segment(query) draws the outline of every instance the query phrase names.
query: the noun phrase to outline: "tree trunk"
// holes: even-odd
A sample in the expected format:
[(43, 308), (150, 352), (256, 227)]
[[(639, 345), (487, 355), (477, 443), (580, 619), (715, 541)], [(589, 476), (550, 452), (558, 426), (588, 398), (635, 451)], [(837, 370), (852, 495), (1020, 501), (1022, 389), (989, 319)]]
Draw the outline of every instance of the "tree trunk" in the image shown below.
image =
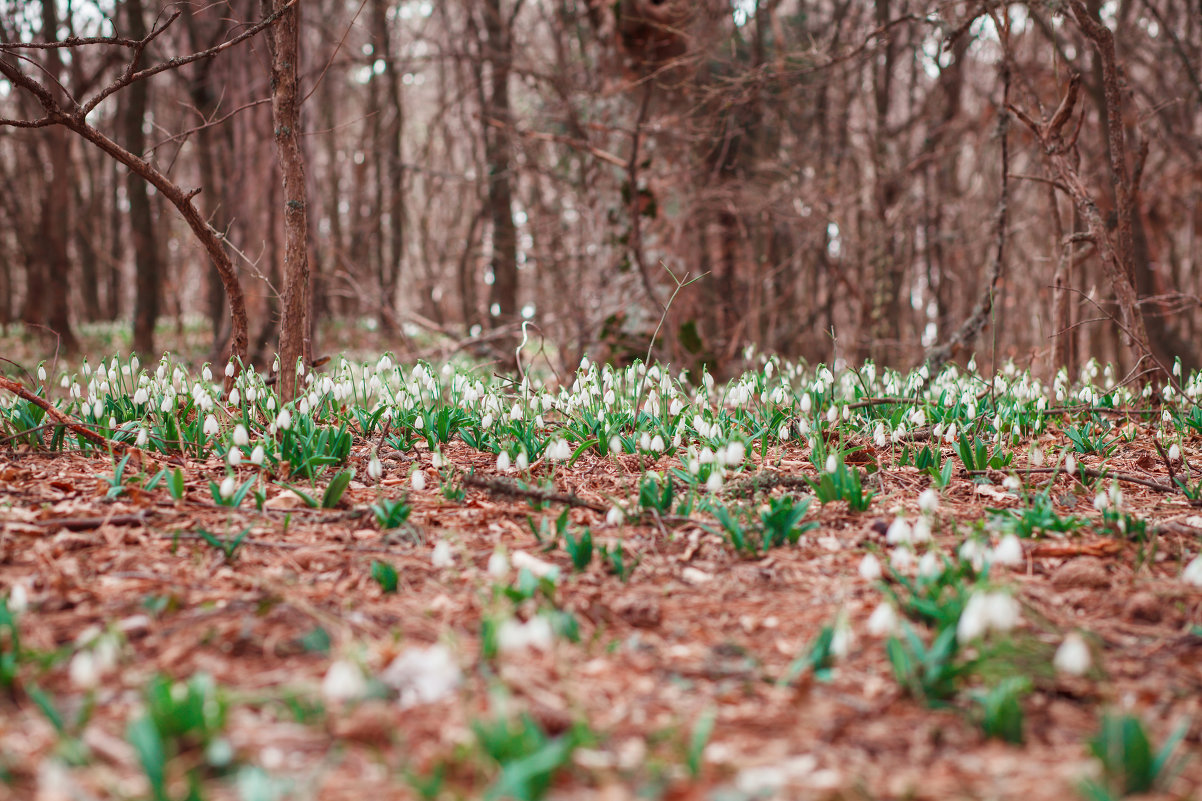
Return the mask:
[[(268, 30), (268, 40), (271, 52), (272, 106), (276, 152), (283, 179), (285, 247), (283, 265), (283, 289), (279, 352), (280, 366), (278, 387), (283, 402), (291, 401), (297, 394), (297, 363), (309, 358), (308, 318), (309, 306), (307, 294), (309, 280), (307, 198), (303, 156), (300, 143), (300, 125), (299, 58), (300, 6), (296, 5), (284, 12), (275, 26)], [(277, 11), (286, 5), (285, 0), (263, 0), (264, 12)]]
[(518, 274), (517, 269), (517, 238), (512, 209), (512, 150), (511, 127), (512, 119), (509, 92), (512, 52), (511, 29), (503, 13), (501, 0), (484, 0), (485, 57), (489, 67), (489, 79), (484, 121), (485, 156), (489, 178), (487, 202), (492, 225), (492, 249), (490, 263), (494, 280), (490, 292), (490, 317), (495, 327), (517, 321)]
[[(126, 188), (129, 200), (129, 217), (135, 264), (135, 296), (133, 326), (133, 348), (147, 360), (154, 358), (154, 330), (159, 315), (162, 290), (162, 267), (147, 184), (140, 176), (130, 171), (127, 175)], [(148, 82), (142, 81), (128, 87), (121, 125), (123, 134), (123, 146), (132, 153), (139, 155), (145, 151), (146, 141), (143, 125), (148, 106)], [(147, 33), (142, 0), (128, 0), (125, 4), (127, 29), (131, 38), (142, 39)]]

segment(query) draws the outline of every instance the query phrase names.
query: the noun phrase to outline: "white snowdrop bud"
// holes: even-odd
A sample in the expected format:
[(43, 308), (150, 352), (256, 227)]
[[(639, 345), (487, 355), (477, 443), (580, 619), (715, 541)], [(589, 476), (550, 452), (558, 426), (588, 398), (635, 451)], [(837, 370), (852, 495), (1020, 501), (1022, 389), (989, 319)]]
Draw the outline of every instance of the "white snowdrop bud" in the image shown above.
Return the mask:
[(1170, 447), (1168, 453), (1168, 457), (1171, 462), (1179, 461), (1181, 457), (1181, 451), (1180, 447), (1177, 443), (1173, 443)]
[(858, 569), (859, 575), (864, 579), (868, 581), (874, 581), (879, 579), (882, 574), (882, 569), (879, 561), (874, 554), (869, 553), (865, 555), (859, 564)]
[(914, 565), (915, 557), (908, 545), (900, 545), (893, 550), (890, 555), (890, 563), (893, 569), (900, 573), (908, 572)]
[(1192, 560), (1185, 568), (1182, 575), (1182, 580), (1189, 584), (1202, 587), (1202, 554)]
[(171, 412), (174, 406), (174, 399), (169, 395), (164, 395), (160, 404), (160, 412), (166, 414)]
[(511, 457), (507, 451), (502, 450), (498, 455), (496, 465), (498, 471), (503, 473), (511, 469)]
[(146, 428), (140, 427), (138, 432), (135, 443), (136, 446), (140, 448), (144, 447), (148, 441), (148, 432)]
[(899, 620), (897, 614), (892, 605), (883, 601), (870, 615), (866, 623), (866, 629), (871, 636), (882, 637), (895, 633), (899, 627)]
[(886, 542), (892, 545), (907, 544), (911, 542), (913, 533), (911, 526), (905, 518), (901, 517), (896, 517), (889, 526), (886, 533)]
[(1091, 663), (1091, 655), (1088, 645), (1083, 637), (1077, 632), (1070, 632), (1058, 648), (1053, 659), (1053, 664), (1057, 672), (1073, 676), (1082, 676), (1089, 670)]
[(928, 551), (919, 559), (918, 568), (918, 576), (925, 578), (936, 578), (942, 571), (942, 564), (935, 551)]
[(445, 540), (439, 540), (434, 547), (431, 556), (431, 561), (434, 567), (439, 568), (445, 568), (453, 566), (454, 562), (454, 556), (450, 544)]
[(308, 397), (302, 397), (299, 402), (297, 407), (298, 409), (298, 413), (303, 416), (308, 414), (310, 411), (310, 403)]
[(916, 544), (930, 541), (932, 537), (931, 525), (930, 518), (923, 516), (917, 519), (914, 524), (911, 542)]
[(23, 613), (28, 607), (28, 591), (25, 585), (21, 583), (17, 583), (11, 587), (7, 602), (7, 606), (10, 612), (15, 615)]
[(232, 475), (227, 475), (220, 485), (219, 490), (219, 494), (222, 499), (228, 499), (232, 497), (236, 490), (237, 486), (235, 477)]
[(998, 545), (993, 551), (992, 562), (999, 565), (1014, 566), (1023, 564), (1024, 558), (1022, 544), (1015, 534), (1011, 533), (1004, 536)]
[(1021, 488), (1022, 485), (1020, 479), (1014, 475), (1007, 475), (1002, 483), (1003, 488), (1012, 492), (1018, 492)]
[(656, 453), (662, 453), (665, 449), (665, 443), (661, 435), (657, 434), (651, 439), (649, 450)]
[(377, 453), (373, 451), (368, 464), (367, 471), (368, 475), (372, 480), (377, 481), (382, 477), (382, 465), (378, 457)]
[(723, 485), (723, 478), (719, 469), (714, 469), (711, 472), (706, 481), (706, 489), (711, 493), (716, 493), (720, 491)]
[(237, 387), (233, 387), (228, 396), (229, 403), (234, 406), (239, 406), (241, 401), (241, 396)]
[(418, 469), (411, 474), (410, 481), (413, 490), (418, 492), (423, 491), (426, 487), (426, 478), (425, 474), (422, 470)]
[(85, 690), (92, 690), (99, 686), (101, 673), (94, 654), (91, 650), (85, 649), (77, 652), (73, 657), (69, 665), (69, 678), (75, 687)]
[(1045, 462), (1045, 455), (1043, 449), (1037, 445), (1031, 448), (1029, 457), (1031, 464), (1035, 467), (1042, 467)]
[(606, 523), (609, 525), (620, 525), (624, 520), (624, 513), (618, 506), (614, 505), (607, 511), (606, 518)]
[(201, 373), (202, 379), (206, 382), (212, 382), (212, 371), (207, 363), (203, 368)]
[(243, 423), (237, 423), (232, 436), (233, 443), (238, 446), (244, 446), (249, 444), (249, 435), (247, 430)]
[(1070, 453), (1066, 455), (1064, 463), (1065, 471), (1071, 474), (1076, 474), (1077, 463), (1073, 454)]
[(986, 609), (986, 598), (984, 593), (977, 592), (970, 597), (961, 613), (957, 626), (957, 639), (962, 643), (967, 643), (984, 635), (988, 629), (989, 621)]
[(234, 377), (236, 367), (234, 362), (230, 360), (227, 364), (224, 371), (226, 377)]
[(510, 568), (509, 559), (503, 551), (499, 550), (495, 550), (490, 556), (487, 565), (487, 571), (490, 576), (496, 580), (504, 580), (508, 575)]
[(47, 374), (45, 369), (43, 365), (39, 365), (37, 372), (38, 380), (42, 382), (46, 381)]
[(989, 626), (995, 630), (1002, 632), (1010, 631), (1018, 622), (1020, 614), (1020, 608), (1018, 603), (1010, 594), (1003, 592), (993, 592), (986, 595), (986, 614)]
[(247, 388), (246, 393), (246, 398), (249, 403), (253, 403), (257, 400), (258, 394), (258, 390), (252, 386)]
[(227, 455), (227, 461), (230, 466), (236, 466), (241, 463), (242, 457), (241, 451), (236, 446), (230, 448)]
[(828, 408), (826, 415), (826, 419), (828, 423), (834, 423), (838, 419), (839, 411), (837, 406), (833, 405)]
[(824, 468), (825, 472), (832, 474), (836, 472), (838, 467), (838, 461), (835, 454), (829, 454), (826, 458)]
[(939, 494), (933, 488), (926, 488), (918, 495), (918, 505), (921, 512), (926, 515), (934, 514), (939, 508), (940, 504)]
[(812, 400), (810, 395), (807, 393), (802, 395), (799, 405), (800, 411), (804, 414), (809, 414), (812, 409)]
[(133, 402), (137, 405), (141, 405), (147, 403), (148, 399), (148, 392), (144, 387), (140, 387), (134, 392)]
[(257, 444), (251, 454), (250, 461), (257, 466), (262, 466), (265, 460), (265, 451), (262, 444)]
[(621, 438), (617, 434), (611, 436), (608, 442), (609, 453), (620, 454), (624, 450)]
[(287, 408), (283, 408), (280, 412), (275, 421), (276, 425), (279, 430), (286, 430), (290, 429), (292, 422), (292, 416), (290, 412)]
[(203, 431), (206, 436), (215, 436), (219, 430), (219, 425), (214, 415), (207, 415), (203, 427)]
[(359, 666), (347, 661), (339, 660), (332, 663), (323, 679), (321, 689), (322, 695), (326, 702), (334, 704), (355, 700), (362, 697), (366, 693), (367, 685)]

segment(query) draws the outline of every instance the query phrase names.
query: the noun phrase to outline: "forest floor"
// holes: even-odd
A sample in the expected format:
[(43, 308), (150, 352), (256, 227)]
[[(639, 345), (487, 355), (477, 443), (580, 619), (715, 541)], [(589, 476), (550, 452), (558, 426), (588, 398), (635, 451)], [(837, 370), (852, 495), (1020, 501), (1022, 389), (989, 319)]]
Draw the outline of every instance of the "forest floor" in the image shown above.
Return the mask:
[[(256, 478), (257, 501), (223, 506), (216, 486), (231, 472), (221, 446), (202, 456), (146, 452), (144, 462), (29, 445), (28, 437), (0, 440), (0, 687), (0, 799), (279, 799), (536, 798), (627, 799), (1116, 798), (1139, 784), (1132, 772), (1154, 775), (1156, 798), (1197, 798), (1202, 779), (1202, 582), (1185, 580), (1202, 539), (1202, 507), (1169, 481), (1202, 465), (1202, 435), (1181, 431), (1173, 469), (1156, 440), (1156, 410), (1131, 415), (1110, 454), (1078, 453), (1076, 472), (1051, 466), (1074, 451), (1067, 418), (1051, 414), (1043, 434), (1010, 443), (1006, 468), (968, 472), (956, 448), (919, 426), (909, 436), (908, 459), (847, 421), (841, 443), (874, 494), (861, 512), (842, 500), (800, 506), (823, 475), (803, 438), (756, 441), (722, 488), (692, 486), (688, 509), (644, 495), (647, 472), (688, 477), (690, 452), (598, 454), (585, 443), (570, 460), (546, 454), (520, 473), (498, 471), (497, 453), (449, 437), (436, 453), (419, 437), (402, 450), (357, 433), (344, 466), (356, 476), (328, 508), (316, 508), (287, 486), (320, 499), (331, 476), (312, 481)], [(1018, 624), (938, 654), (938, 630), (955, 631), (971, 596), (1000, 589), (1018, 601)], [(790, 503), (799, 499), (795, 543), (743, 549), (711, 510), (745, 505), (747, 526)], [(944, 559), (943, 578), (923, 584), (888, 539), (896, 517), (930, 522), (929, 552)], [(1001, 519), (1023, 533), (1021, 557), (973, 570), (965, 539), (996, 537)], [(1089, 663), (1062, 670), (1058, 648), (1079, 632)], [(884, 601), (911, 618), (916, 636), (879, 623)], [(1097, 755), (1089, 747), (1123, 714), (1130, 725)], [(918, 469), (911, 448), (930, 446), (946, 470)], [(1173, 753), (1165, 766), (1140, 753), (1144, 731), (1154, 752), (1166, 743)], [(379, 521), (389, 502), (408, 503), (408, 520)], [(614, 520), (614, 499), (625, 499), (627, 517)]]
[[(0, 749), (11, 798), (145, 797), (148, 789), (127, 732), (144, 688), (155, 675), (211, 675), (230, 703), (226, 734), (235, 754), (282, 779), (287, 798), (350, 799), (415, 797), (420, 778), (442, 772), (445, 792), (475, 798), (488, 776), (471, 727), (509, 705), (528, 712), (547, 736), (587, 727), (569, 765), (556, 775), (553, 794), (567, 798), (1064, 798), (1098, 767), (1083, 745), (1097, 730), (1100, 709), (1138, 708), (1158, 743), (1183, 722), (1193, 721), (1182, 750), (1198, 753), (1198, 721), (1202, 719), (1202, 589), (1179, 581), (1183, 557), (1202, 535), (1200, 509), (1141, 486), (1126, 487), (1126, 505), (1160, 532), (1142, 543), (1094, 536), (1028, 543), (1025, 564), (1009, 571), (1026, 623), (1020, 646), (1045, 667), (1064, 630), (1085, 630), (1098, 665), (1084, 678), (1032, 669), (1037, 690), (1026, 702), (1027, 740), (1021, 747), (985, 738), (969, 714), (916, 701), (895, 681), (881, 641), (862, 632), (882, 593), (856, 570), (867, 549), (882, 544), (883, 518), (830, 503), (816, 514), (821, 527), (762, 558), (740, 558), (717, 535), (697, 524), (605, 526), (602, 514), (573, 508), (569, 519), (620, 540), (633, 570), (625, 582), (596, 565), (575, 574), (563, 549), (543, 554), (527, 520), (537, 513), (528, 500), (468, 486), (461, 501), (445, 498), (426, 450), (413, 453), (382, 456), (386, 474), (378, 489), (353, 483), (338, 510), (310, 510), (282, 491), (262, 511), (221, 509), (206, 499), (208, 475), (198, 470), (179, 503), (160, 490), (105, 499), (110, 464), (74, 455), (0, 452), (0, 586), (30, 585), (29, 608), (21, 618), (22, 647), (46, 654), (68, 652), (86, 629), (121, 632), (121, 668), (88, 693), (73, 685), (64, 660), (45, 668), (37, 679), (65, 722), (60, 733), (36, 704), (13, 695), (0, 701)], [(554, 603), (578, 621), (580, 639), (505, 653), (481, 663), (481, 621), (491, 607), (489, 561), (496, 549), (536, 554), (562, 571)], [(444, 643), (463, 670), (461, 687), (426, 704), (379, 697), (321, 709), (321, 686), (333, 655), (350, 655), (377, 673), (408, 648)], [(628, 492), (647, 466), (635, 456), (601, 460), (585, 455), (571, 468), (556, 467), (555, 488), (597, 503)], [(952, 532), (1009, 503), (1000, 487), (958, 476), (944, 492), (934, 539), (951, 554), (959, 540)], [(807, 674), (787, 683), (790, 666), (839, 613), (845, 614), (855, 640), (824, 681)], [(361, 512), (380, 492), (408, 491), (412, 526), (398, 537), (369, 524)], [(881, 469), (878, 508), (911, 507), (928, 480), (914, 468)], [(1062, 475), (1053, 493), (1066, 514), (1091, 507), (1092, 494)], [(54, 778), (46, 759), (77, 737), (91, 758)], [(489, 475), (493, 460), (458, 443), (442, 453), (458, 469)], [(1202, 760), (1194, 758), (1167, 789), (1167, 797), (1183, 797), (1202, 785)], [(1136, 446), (1111, 464), (1134, 473), (1155, 473), (1156, 453)], [(398, 572), (398, 590), (387, 594), (372, 576), (372, 561), (389, 562)], [(782, 472), (814, 473), (802, 452), (772, 453)], [(197, 536), (200, 529), (228, 538), (250, 529), (231, 556)], [(430, 476), (428, 490), (414, 491), (405, 475), (412, 459)], [(451, 564), (436, 568), (430, 556), (436, 540), (451, 544)], [(213, 782), (204, 797), (234, 797), (233, 785)], [(71, 725), (84, 703), (95, 705), (81, 731)], [(703, 741), (693, 738), (709, 719), (713, 729)]]

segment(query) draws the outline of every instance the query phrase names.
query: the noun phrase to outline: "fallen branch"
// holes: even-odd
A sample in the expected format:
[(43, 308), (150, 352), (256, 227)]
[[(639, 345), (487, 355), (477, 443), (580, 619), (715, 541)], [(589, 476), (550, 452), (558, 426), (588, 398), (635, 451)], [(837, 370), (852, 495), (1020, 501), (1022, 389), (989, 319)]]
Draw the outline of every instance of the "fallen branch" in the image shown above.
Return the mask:
[(559, 503), (574, 507), (589, 509), (603, 514), (607, 512), (606, 508), (575, 495), (537, 488), (524, 487), (512, 480), (501, 478), (484, 478), (471, 474), (465, 474), (462, 481), (465, 485), (481, 488), (497, 494), (528, 498), (535, 500)]
[(148, 462), (153, 465), (157, 465), (157, 461), (142, 450), (134, 446), (104, 437), (80, 423), (73, 421), (45, 399), (31, 392), (18, 382), (0, 376), (0, 389), (5, 389), (19, 397), (42, 408), (50, 418), (57, 423), (66, 427), (80, 437), (100, 448), (121, 453), (127, 453), (135, 455), (144, 463)]

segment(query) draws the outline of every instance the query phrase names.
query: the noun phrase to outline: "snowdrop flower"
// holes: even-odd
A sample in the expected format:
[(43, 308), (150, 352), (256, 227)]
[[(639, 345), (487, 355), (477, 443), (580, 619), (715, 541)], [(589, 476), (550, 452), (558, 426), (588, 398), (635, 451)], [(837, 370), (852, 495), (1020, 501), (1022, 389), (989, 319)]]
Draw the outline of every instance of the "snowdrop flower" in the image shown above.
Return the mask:
[(228, 397), (229, 404), (235, 406), (240, 406), (241, 397), (238, 388), (234, 386), (231, 390)]
[(1020, 615), (1020, 608), (1018, 603), (1009, 593), (999, 592), (987, 593), (985, 600), (985, 611), (989, 627), (1000, 632), (1010, 631), (1018, 623)]
[(826, 457), (824, 468), (826, 473), (832, 474), (836, 472), (838, 467), (838, 461), (835, 454), (830, 454)]
[(804, 414), (809, 414), (812, 409), (812, 400), (810, 395), (807, 393), (802, 395), (799, 405), (800, 411)]
[(987, 554), (987, 549), (980, 541), (973, 539), (968, 539), (962, 545), (959, 552), (960, 559), (967, 562), (975, 569), (979, 571), (984, 565)]
[(1045, 462), (1045, 455), (1043, 449), (1037, 445), (1032, 447), (1029, 456), (1030, 462), (1035, 467), (1042, 467)]
[(932, 537), (930, 521), (928, 517), (922, 516), (914, 523), (911, 542), (915, 544), (925, 543), (930, 541)]
[(332, 663), (322, 682), (321, 691), (323, 698), (329, 703), (337, 704), (358, 699), (364, 695), (367, 689), (367, 684), (359, 667), (351, 662), (338, 660)]
[(403, 709), (423, 703), (431, 703), (448, 695), (462, 683), (462, 673), (451, 652), (445, 645), (437, 644), (427, 648), (410, 648), (398, 656), (378, 676), (382, 682), (398, 690), (400, 704)]
[(508, 472), (511, 468), (511, 457), (507, 451), (501, 450), (498, 455), (496, 463), (497, 470), (500, 472)]
[(928, 487), (921, 492), (918, 497), (918, 505), (921, 512), (925, 515), (929, 515), (933, 514), (939, 509), (940, 503), (940, 499), (938, 493), (933, 489)]
[(218, 423), (214, 415), (208, 415), (205, 419), (203, 426), (203, 431), (206, 436), (214, 436), (218, 433), (219, 429)]
[(1179, 461), (1181, 457), (1181, 449), (1177, 443), (1172, 443), (1168, 452), (1168, 457), (1171, 462)]
[(1021, 488), (1021, 481), (1016, 475), (1007, 475), (1002, 483), (1003, 488), (1012, 492), (1018, 492)]
[(220, 485), (219, 490), (219, 494), (222, 499), (229, 499), (234, 495), (237, 486), (235, 477), (232, 475), (227, 475)]
[(1073, 454), (1070, 453), (1065, 456), (1064, 467), (1066, 472), (1070, 474), (1075, 474), (1077, 466), (1076, 460)]
[(527, 469), (529, 465), (529, 457), (525, 450), (521, 450), (518, 454), (515, 463), (518, 470), (523, 471)]
[(1091, 664), (1091, 654), (1087, 643), (1079, 633), (1074, 631), (1069, 633), (1058, 648), (1053, 659), (1053, 664), (1057, 672), (1073, 676), (1081, 676), (1087, 672)]
[(1182, 575), (1182, 580), (1193, 585), (1202, 587), (1202, 555), (1198, 555), (1185, 568)]
[(16, 583), (10, 590), (7, 602), (7, 606), (10, 612), (16, 615), (23, 613), (28, 607), (28, 591), (25, 585), (21, 583)]
[(247, 388), (246, 394), (246, 398), (249, 403), (254, 403), (258, 397), (258, 393), (255, 387), (251, 387)]
[(134, 404), (139, 405), (147, 403), (148, 399), (148, 392), (144, 387), (140, 387), (134, 392), (133, 400)]
[(904, 517), (897, 517), (889, 526), (886, 533), (886, 542), (892, 545), (905, 544), (912, 542), (913, 531), (911, 527)]
[(1018, 537), (1012, 532), (1003, 537), (999, 544), (993, 551), (991, 561), (995, 564), (1007, 566), (1014, 566), (1023, 564), (1024, 559), (1022, 546)]
[(609, 525), (619, 525), (624, 522), (625, 515), (618, 505), (614, 505), (607, 511), (606, 518), (606, 523)]
[(901, 545), (893, 550), (890, 555), (890, 563), (893, 569), (900, 573), (908, 572), (913, 566), (915, 562), (915, 558), (913, 553), (907, 545)]
[(298, 413), (303, 416), (308, 414), (310, 410), (310, 403), (307, 397), (302, 397), (299, 402), (298, 407)]
[(919, 559), (918, 568), (918, 576), (925, 578), (936, 578), (942, 571), (942, 564), (935, 551), (928, 551)]
[(257, 444), (250, 457), (250, 461), (257, 466), (262, 466), (265, 460), (265, 452), (262, 444)]
[(46, 381), (47, 374), (45, 369), (43, 365), (39, 365), (37, 372), (38, 380), (42, 382)]
[(411, 475), (410, 480), (412, 488), (415, 491), (422, 492), (426, 487), (426, 474), (421, 470), (416, 468)]
[(245, 446), (249, 444), (249, 435), (247, 429), (242, 423), (237, 423), (232, 436), (233, 443), (237, 446)]
[(206, 382), (212, 382), (212, 373), (210, 367), (206, 364), (203, 368), (201, 373), (202, 379)]
[(893, 634), (899, 629), (899, 620), (897, 614), (892, 605), (887, 602), (882, 602), (870, 615), (866, 623), (866, 629), (871, 636), (882, 637)]
[(282, 430), (286, 430), (290, 429), (292, 422), (292, 417), (290, 412), (287, 408), (283, 408), (280, 412), (275, 421), (277, 429)]
[(879, 579), (882, 574), (882, 569), (879, 561), (875, 555), (870, 553), (865, 555), (859, 564), (858, 569), (859, 574), (865, 581), (874, 581)]
[(447, 568), (453, 566), (454, 562), (454, 558), (450, 544), (445, 540), (439, 540), (434, 546), (431, 557), (431, 561), (434, 567), (439, 568)]
[(375, 450), (373, 450), (367, 468), (368, 477), (377, 482), (382, 476), (382, 465)]
[(91, 650), (84, 649), (76, 652), (69, 665), (68, 671), (70, 680), (75, 687), (85, 690), (93, 690), (100, 684), (101, 673), (95, 656)]
[(233, 361), (228, 361), (224, 372), (226, 377), (233, 377), (235, 372), (235, 365)]
[(1108, 497), (1104, 492), (1098, 492), (1095, 496), (1093, 503), (1094, 508), (1098, 511), (1105, 511), (1108, 505)]
[(988, 620), (985, 594), (978, 592), (971, 596), (963, 609), (957, 625), (957, 639), (962, 643), (967, 643), (984, 635), (988, 629)]
[(487, 565), (487, 573), (494, 579), (500, 581), (506, 578), (510, 570), (510, 562), (504, 551), (497, 549), (490, 556)]
[(828, 408), (826, 415), (827, 422), (834, 424), (838, 418), (839, 412), (837, 406), (833, 405)]
[(524, 551), (514, 551), (511, 557), (511, 563), (514, 569), (519, 570), (526, 569), (537, 578), (552, 577), (558, 574), (558, 569), (551, 563), (534, 556)]
[(547, 616), (537, 615), (525, 623), (520, 623), (511, 618), (504, 621), (497, 630), (497, 642), (499, 650), (506, 653), (522, 651), (532, 648), (539, 650), (549, 650), (554, 637), (552, 628)]
[(615, 434), (610, 437), (608, 443), (609, 452), (615, 454), (619, 454), (623, 452), (623, 443), (619, 436)]
[(884, 449), (888, 444), (888, 439), (886, 433), (884, 423), (878, 422), (874, 430), (873, 439), (877, 448)]
[(229, 449), (227, 456), (227, 461), (230, 466), (237, 466), (242, 461), (242, 453), (235, 445)]
[(714, 468), (711, 472), (706, 481), (706, 489), (712, 493), (716, 493), (720, 491), (723, 485), (723, 479), (720, 470)]
[(846, 615), (840, 612), (836, 619), (830, 644), (830, 654), (836, 658), (844, 658), (849, 653), (854, 642), (854, 633), (848, 623)]
[(445, 463), (444, 458), (440, 450), (435, 450), (431, 452), (431, 466), (437, 469), (441, 469)]

